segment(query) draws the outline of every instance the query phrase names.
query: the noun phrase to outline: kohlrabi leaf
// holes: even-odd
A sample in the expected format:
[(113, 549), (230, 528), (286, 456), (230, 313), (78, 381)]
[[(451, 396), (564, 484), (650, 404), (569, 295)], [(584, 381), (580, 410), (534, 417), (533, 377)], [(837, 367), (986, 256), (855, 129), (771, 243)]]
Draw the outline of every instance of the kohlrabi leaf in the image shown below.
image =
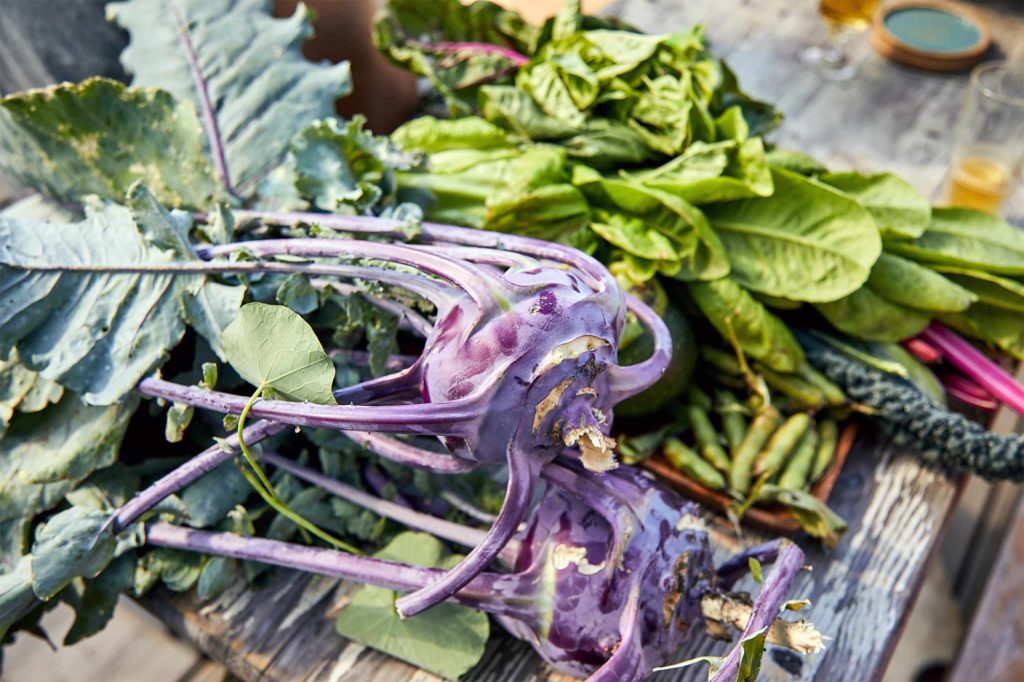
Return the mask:
[(206, 556), (198, 553), (161, 547), (145, 554), (136, 564), (132, 587), (132, 592), (139, 597), (161, 581), (169, 589), (176, 592), (184, 592), (195, 586), (201, 575)]
[(205, 207), (217, 189), (201, 143), (201, 130), (195, 110), (190, 102), (176, 102), (168, 93), (150, 88), (128, 88), (117, 82), (96, 77), (79, 84), (66, 83), (0, 98), (0, 168), (18, 181), (60, 201), (78, 202), (89, 193), (120, 201), (133, 182), (143, 181), (163, 204), (175, 207)]
[(772, 196), (706, 205), (702, 207), (725, 247), (736, 281), (751, 290), (792, 300), (818, 302), (835, 300), (851, 293), (863, 285), (881, 251), (881, 241), (873, 219), (856, 201), (826, 186), (786, 171), (772, 170), (775, 191)]
[(99, 574), (112, 560), (117, 543), (113, 528), (114, 512), (71, 507), (49, 519), (37, 537), (31, 552), (32, 587), (38, 598), (44, 600), (52, 598), (72, 580), (79, 577), (92, 578)]
[(189, 485), (179, 494), (187, 513), (186, 524), (196, 528), (208, 528), (222, 521), (231, 509), (245, 501), (252, 490), (241, 471), (233, 462), (227, 462)]
[(913, 241), (896, 240), (886, 243), (886, 250), (925, 263), (958, 267), (996, 274), (1011, 275), (1024, 275), (1024, 231), (1015, 228), (998, 216), (974, 209), (949, 207), (932, 209), (931, 222), (924, 233)]
[(889, 173), (869, 175), (853, 172), (820, 174), (819, 180), (838, 189), (856, 200), (871, 214), (883, 236), (900, 238), (913, 239), (921, 236), (928, 224), (931, 211), (930, 204), (914, 187), (904, 180)]
[(75, 394), (66, 393), (59, 403), (34, 414), (16, 414), (0, 443), (0, 525), (6, 529), (2, 534), (3, 543), (0, 547), (0, 565), (23, 552), (24, 534), (36, 514), (53, 508), (81, 481), (97, 470), (114, 463), (129, 420), (139, 402), (134, 398), (106, 407), (85, 405)]
[(183, 304), (187, 298), (201, 293), (203, 274), (174, 272), (183, 261), (194, 259), (180, 240), (176, 227), (143, 186), (135, 185), (128, 195), (131, 209), (111, 204), (89, 204), (85, 221), (71, 225), (0, 218), (0, 288), (5, 304), (0, 310), (0, 325), (5, 332), (0, 341), (0, 357), (17, 347), (22, 364), (80, 394), (89, 404), (106, 405), (120, 400), (143, 376), (158, 366), (184, 334)]
[(42, 377), (36, 372), (25, 367), (19, 360), (17, 350), (12, 350), (7, 360), (0, 360), (0, 439), (16, 411), (27, 413), (36, 412), (43, 409), (48, 405), (58, 401), (63, 393), (63, 388), (57, 383)]
[(381, 208), (393, 199), (396, 188), (395, 169), (407, 169), (413, 165), (413, 158), (398, 151), (389, 138), (376, 136), (363, 129), (365, 120), (359, 116), (345, 123), (331, 117), (307, 125), (295, 138), (290, 147), (287, 163), (293, 170), (296, 191), (318, 209), (333, 213), (367, 213)]
[(131, 586), (134, 574), (135, 561), (131, 556), (123, 555), (116, 559), (101, 573), (94, 578), (85, 580), (83, 592), (75, 599), (74, 607), (77, 614), (63, 641), (64, 646), (70, 646), (102, 630), (113, 616), (120, 594)]
[(15, 558), (16, 564), (0, 573), (0, 640), (4, 640), (8, 631), (12, 625), (24, 616), (38, 602), (32, 589), (31, 556), (25, 555), (19, 560)]
[(157, 86), (170, 92), (178, 101), (191, 102), (202, 118), (206, 145), (224, 184), (248, 196), (256, 182), (280, 162), (292, 137), (310, 121), (334, 114), (334, 101), (351, 90), (348, 62), (335, 65), (309, 63), (300, 52), (303, 41), (312, 33), (311, 10), (300, 3), (292, 17), (281, 19), (271, 17), (271, 0), (129, 0), (108, 5), (108, 16), (129, 31), (132, 39), (121, 58), (126, 70), (133, 75), (132, 86)]
[(235, 319), (224, 331), (221, 341), (227, 360), (246, 381), (283, 399), (328, 404), (335, 404), (332, 392), (335, 368), (312, 328), (296, 313), (286, 306), (250, 303), (243, 306)]
[(708, 282), (694, 282), (689, 285), (689, 292), (703, 314), (724, 338), (729, 339), (729, 324), (744, 353), (760, 361), (770, 368), (782, 372), (793, 372), (797, 370), (804, 358), (802, 348), (783, 321), (774, 315), (732, 278), (728, 277)]
[[(400, 619), (394, 605), (396, 592), (379, 587), (365, 586), (358, 589), (338, 616), (335, 626), (341, 635), (384, 652), (449, 679), (456, 679), (470, 669), (483, 655), (489, 631), (487, 614), (468, 608), (445, 603), (406, 619)], [(422, 533), (404, 532), (396, 537), (389, 545), (375, 555), (379, 558), (423, 566), (448, 568), (460, 559), (457, 555), (447, 556), (442, 544), (431, 536)]]
[(235, 559), (227, 557), (216, 556), (210, 558), (203, 567), (197, 582), (197, 596), (204, 601), (214, 598), (227, 589), (239, 574), (239, 562)]

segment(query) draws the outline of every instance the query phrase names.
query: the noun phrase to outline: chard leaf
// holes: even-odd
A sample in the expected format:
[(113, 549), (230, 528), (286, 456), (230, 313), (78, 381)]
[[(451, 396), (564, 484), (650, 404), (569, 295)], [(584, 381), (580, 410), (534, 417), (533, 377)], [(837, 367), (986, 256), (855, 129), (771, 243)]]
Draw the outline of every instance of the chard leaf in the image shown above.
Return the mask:
[(931, 211), (930, 204), (914, 187), (904, 180), (890, 173), (867, 175), (854, 172), (828, 173), (819, 176), (819, 180), (839, 190), (858, 201), (871, 215), (884, 237), (915, 239), (923, 234), (929, 222)]
[(36, 514), (54, 508), (81, 481), (97, 470), (114, 463), (128, 423), (138, 404), (138, 399), (132, 398), (115, 405), (103, 407), (86, 405), (74, 394), (66, 393), (60, 402), (36, 413), (17, 415), (0, 442), (0, 525), (6, 527), (0, 552), (0, 565), (22, 554), (24, 536)]
[(699, 142), (690, 145), (684, 153), (660, 167), (639, 173), (633, 176), (647, 186), (670, 193), (694, 204), (700, 204), (761, 196), (766, 197), (773, 193), (773, 182), (764, 154), (763, 144), (760, 138), (754, 138), (741, 142), (732, 140), (710, 144)]
[(827, 168), (811, 156), (795, 150), (779, 149), (773, 149), (766, 152), (766, 160), (770, 167), (789, 171), (804, 176), (816, 176), (827, 172)]
[(469, 149), (484, 150), (502, 148), (509, 148), (514, 146), (505, 131), (489, 122), (476, 116), (450, 120), (440, 120), (431, 116), (424, 116), (405, 123), (393, 132), (390, 138), (402, 148), (430, 153), (454, 149)]
[(322, 404), (335, 404), (332, 392), (335, 368), (312, 328), (297, 314), (286, 306), (250, 303), (242, 307), (234, 321), (225, 329), (221, 341), (228, 362), (248, 382), (286, 400), (306, 401)]
[(803, 350), (784, 322), (770, 312), (747, 291), (733, 279), (727, 278), (706, 282), (693, 282), (688, 285), (689, 292), (703, 314), (724, 338), (729, 338), (728, 320), (744, 353), (758, 360), (771, 369), (782, 372), (796, 372), (804, 359)]
[(292, 138), (308, 121), (333, 115), (335, 100), (350, 91), (349, 66), (345, 62), (335, 65), (310, 63), (300, 54), (301, 45), (312, 33), (310, 9), (300, 3), (291, 18), (272, 18), (270, 0), (130, 0), (107, 5), (108, 16), (128, 31), (132, 39), (120, 58), (126, 70), (134, 75), (132, 86), (157, 86), (167, 90), (179, 101), (192, 103), (203, 115), (207, 146), (215, 163), (225, 157), (227, 173), (218, 169), (226, 189), (239, 188), (243, 193), (281, 161)]
[(113, 616), (120, 594), (131, 586), (134, 573), (134, 559), (126, 554), (116, 559), (101, 573), (96, 577), (85, 581), (84, 589), (74, 605), (76, 613), (75, 619), (63, 641), (63, 646), (69, 646), (95, 634), (104, 628)]
[(451, 44), (486, 43), (507, 48), (526, 56), (534, 52), (539, 35), (537, 27), (526, 23), (520, 15), (490, 2), (462, 3), (458, 0), (436, 0), (430, 3), (419, 0), (390, 0), (379, 14), (374, 29), (374, 41), (380, 50), (395, 63), (420, 76), (427, 77), (433, 86), (443, 97), (453, 117), (474, 113), (477, 91), (482, 83), (510, 81), (509, 71), (514, 62), (508, 58), (492, 52), (468, 49), (451, 49)]
[(958, 312), (966, 309), (976, 300), (976, 296), (966, 289), (930, 269), (898, 256), (882, 253), (873, 267), (867, 285), (880, 296), (892, 302), (918, 310), (937, 312)]
[(205, 207), (217, 190), (207, 159), (203, 156), (200, 125), (190, 102), (176, 102), (168, 93), (155, 89), (130, 89), (115, 81), (95, 77), (80, 84), (65, 83), (40, 90), (33, 90), (0, 99), (0, 168), (15, 179), (59, 201), (77, 202), (90, 193), (112, 200), (120, 200), (135, 181), (145, 182), (161, 202), (173, 207)]
[(0, 288), (6, 305), (0, 309), (0, 325), (5, 332), (0, 341), (0, 357), (17, 347), (22, 364), (80, 394), (88, 404), (111, 405), (128, 393), (142, 377), (162, 363), (168, 350), (179, 342), (185, 330), (182, 305), (190, 296), (201, 295), (203, 274), (174, 272), (183, 261), (194, 260), (172, 220), (143, 186), (137, 184), (129, 192), (130, 209), (110, 204), (89, 204), (84, 222), (69, 225), (0, 218)]
[(982, 340), (1004, 351), (1018, 360), (1024, 360), (1024, 325), (1019, 311), (982, 302), (972, 305), (968, 310), (961, 313), (940, 316), (941, 321), (966, 335)]
[(909, 308), (885, 298), (870, 286), (865, 286), (849, 295), (835, 301), (816, 304), (817, 310), (837, 329), (857, 338), (876, 341), (898, 341), (915, 336), (926, 328), (932, 317), (931, 313)]
[(797, 301), (821, 302), (834, 300), (850, 294), (864, 284), (881, 251), (881, 240), (872, 218), (858, 203), (830, 188), (786, 171), (775, 169), (771, 171), (776, 192), (768, 197), (706, 205), (704, 210), (724, 245), (732, 266), (732, 275), (738, 283), (754, 291)]
[(94, 578), (112, 561), (117, 543), (113, 528), (114, 512), (71, 507), (49, 519), (38, 535), (31, 552), (32, 588), (38, 598), (44, 601), (52, 598), (72, 580), (78, 577)]
[(1014, 280), (977, 270), (946, 266), (935, 266), (936, 270), (944, 274), (946, 278), (966, 288), (974, 294), (980, 302), (993, 306), (1024, 313), (1024, 284)]
[(924, 234), (913, 241), (894, 241), (886, 245), (887, 250), (914, 260), (925, 263), (960, 267), (994, 274), (1011, 275), (1024, 275), (1024, 231), (1015, 228), (999, 217), (985, 212), (967, 208), (936, 208), (932, 210), (931, 220)]
[[(579, 133), (578, 128), (551, 116), (542, 110), (528, 93), (515, 86), (506, 86), (488, 85), (480, 88), (479, 103), (481, 116), (497, 126), (528, 140), (540, 141), (567, 138)], [(477, 148), (488, 148), (478, 144)], [(505, 137), (504, 131), (499, 131)]]
[[(384, 652), (449, 679), (456, 679), (475, 665), (483, 655), (489, 632), (489, 623), (486, 614), (470, 608), (445, 603), (406, 619), (400, 619), (394, 606), (396, 592), (375, 586), (364, 586), (357, 590), (337, 618), (336, 628), (341, 635)], [(447, 568), (457, 563), (460, 558), (456, 555), (447, 556), (441, 543), (431, 536), (421, 533), (403, 532), (375, 556), (379, 558), (424, 566)]]

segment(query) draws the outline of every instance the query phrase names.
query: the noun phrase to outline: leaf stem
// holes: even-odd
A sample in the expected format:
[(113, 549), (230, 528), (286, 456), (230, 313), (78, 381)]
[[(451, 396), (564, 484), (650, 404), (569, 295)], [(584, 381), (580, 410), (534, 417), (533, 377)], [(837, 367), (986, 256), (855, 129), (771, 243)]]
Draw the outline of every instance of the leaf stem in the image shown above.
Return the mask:
[(170, 0), (169, 4), (184, 48), (197, 93), (201, 112), (209, 141), (214, 163), (226, 193), (235, 199), (240, 198), (232, 182), (227, 163), (224, 145), (216, 115), (212, 105), (205, 77), (202, 72), (188, 26), (181, 12), (177, 0)]

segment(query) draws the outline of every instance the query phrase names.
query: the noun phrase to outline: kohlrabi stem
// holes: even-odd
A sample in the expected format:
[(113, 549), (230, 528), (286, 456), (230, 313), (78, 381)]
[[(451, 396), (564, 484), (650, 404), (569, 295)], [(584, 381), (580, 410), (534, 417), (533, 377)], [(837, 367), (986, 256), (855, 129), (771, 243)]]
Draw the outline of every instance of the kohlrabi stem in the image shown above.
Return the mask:
[(261, 458), (266, 462), (300, 479), (320, 487), (334, 495), (354, 503), (379, 515), (393, 520), (412, 528), (464, 546), (472, 547), (482, 542), (486, 536), (485, 532), (475, 528), (471, 528), (410, 509), (362, 491), (319, 473), (274, 453), (264, 452)]
[(734, 555), (717, 567), (717, 590), (722, 591), (729, 591), (739, 579), (750, 572), (750, 559), (754, 559), (763, 564), (770, 564), (776, 560), (779, 551), (784, 539), (778, 539), (747, 548)]
[(478, 467), (478, 463), (451, 454), (439, 453), (420, 448), (383, 434), (359, 431), (344, 431), (343, 434), (365, 449), (393, 462), (429, 471), (448, 474), (463, 473), (474, 470)]
[[(328, 428), (342, 430), (369, 430), (422, 435), (462, 435), (462, 429), (480, 416), (481, 405), (473, 399), (461, 399), (443, 403), (428, 403), (405, 405), (323, 405), (277, 400), (262, 400), (253, 405), (250, 412), (253, 416), (299, 426)], [(247, 398), (222, 392), (181, 385), (156, 378), (146, 378), (138, 384), (137, 389), (142, 395), (190, 405), (223, 413), (240, 414), (247, 402)]]
[(320, 528), (290, 508), (277, 494), (271, 482), (250, 452), (244, 438), (244, 425), (250, 410), (265, 390), (265, 386), (260, 385), (252, 395), (239, 416), (237, 428), (237, 436), (239, 447), (249, 468), (241, 467), (242, 474), (250, 485), (269, 506), (282, 516), (293, 522), (300, 530), (310, 534), (340, 549), (356, 554), (361, 554), (361, 551)]
[[(436, 223), (423, 222), (420, 227), (420, 237), (427, 243), (445, 243), (512, 251), (573, 266), (579, 270), (588, 280), (587, 284), (597, 291), (612, 290), (618, 286), (606, 268), (595, 259), (574, 248), (534, 238)], [(253, 210), (238, 210), (233, 213), (240, 221), (252, 219), (280, 225), (317, 224), (330, 229), (379, 235), (402, 239), (407, 239), (407, 226), (404, 221), (370, 216), (358, 216), (301, 212), (273, 212)], [(198, 220), (207, 220), (207, 214), (198, 213), (193, 216)]]
[(641, 625), (639, 619), (640, 584), (633, 582), (619, 620), (619, 628), (621, 639), (615, 651), (607, 661), (588, 678), (588, 682), (619, 682), (623, 680), (632, 680), (643, 679), (648, 671), (640, 671), (642, 657), (642, 643), (639, 638)]
[(397, 600), (395, 606), (401, 618), (411, 616), (446, 600), (466, 585), (496, 558), (515, 533), (529, 505), (535, 486), (535, 465), (531, 456), (518, 450), (513, 444), (509, 444), (507, 452), (508, 482), (504, 502), (495, 522), (487, 532), (485, 538), (456, 566), (445, 574), (443, 578)]
[(611, 404), (616, 404), (649, 388), (660, 378), (667, 368), (672, 356), (672, 337), (663, 320), (648, 306), (633, 295), (626, 294), (626, 307), (636, 315), (641, 324), (652, 333), (654, 340), (654, 349), (652, 355), (644, 361), (633, 365), (608, 367), (610, 392), (612, 393)]
[[(150, 545), (254, 561), (296, 570), (331, 576), (400, 591), (416, 590), (442, 578), (445, 574), (444, 569), (428, 568), (340, 552), (336, 550), (239, 535), (233, 533), (205, 531), (159, 522), (145, 525), (145, 541)], [(523, 605), (529, 602), (529, 595), (515, 595), (522, 582), (517, 575), (482, 573), (452, 597), (452, 601), (499, 615), (509, 615), (524, 612)]]
[[(116, 512), (114, 523), (115, 532), (119, 531), (133, 523), (163, 500), (212, 471), (232, 458), (239, 452), (238, 435), (232, 435), (205, 450), (139, 492)], [(285, 424), (268, 421), (261, 421), (245, 428), (245, 439), (250, 443), (259, 442), (288, 428)]]
[(449, 503), (450, 505), (470, 518), (482, 523), (491, 524), (496, 520), (496, 515), (484, 511), (478, 508), (460, 495), (450, 490), (442, 490), (440, 493), (442, 499)]
[(742, 642), (754, 634), (769, 627), (777, 618), (783, 605), (787, 600), (790, 587), (794, 577), (803, 565), (804, 555), (798, 546), (787, 540), (783, 540), (780, 546), (778, 556), (770, 574), (765, 580), (755, 601), (750, 618), (739, 639), (727, 656), (722, 665), (709, 682), (735, 682), (742, 655)]

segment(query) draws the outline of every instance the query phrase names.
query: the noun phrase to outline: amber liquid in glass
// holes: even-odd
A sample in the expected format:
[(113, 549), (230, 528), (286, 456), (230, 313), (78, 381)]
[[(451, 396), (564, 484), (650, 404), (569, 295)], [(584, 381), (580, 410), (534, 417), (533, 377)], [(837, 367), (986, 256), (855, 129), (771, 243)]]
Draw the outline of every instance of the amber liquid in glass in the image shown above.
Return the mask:
[(819, 11), (824, 20), (833, 28), (854, 31), (861, 31), (867, 28), (881, 0), (820, 0)]
[(997, 212), (1009, 189), (1009, 173), (1006, 167), (998, 161), (982, 157), (968, 157), (959, 161), (952, 171), (948, 198), (950, 205), (974, 208), (990, 212)]

